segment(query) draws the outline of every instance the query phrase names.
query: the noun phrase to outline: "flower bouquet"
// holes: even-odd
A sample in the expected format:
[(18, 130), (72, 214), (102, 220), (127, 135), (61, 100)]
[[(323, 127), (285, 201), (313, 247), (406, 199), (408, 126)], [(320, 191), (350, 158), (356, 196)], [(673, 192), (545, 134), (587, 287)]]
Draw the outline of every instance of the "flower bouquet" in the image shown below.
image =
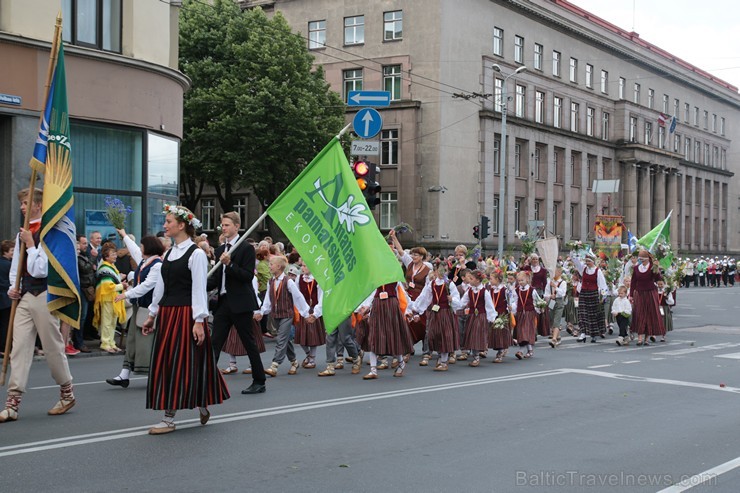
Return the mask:
[(603, 273), (606, 281), (608, 285), (612, 286), (619, 281), (622, 271), (622, 263), (616, 258), (612, 257), (607, 260), (607, 267)]
[(565, 245), (571, 252), (571, 254), (577, 254), (582, 251), (588, 251), (589, 246), (584, 244), (582, 241), (568, 241)]
[(541, 299), (537, 299), (534, 303), (535, 308), (539, 310), (540, 312), (545, 310), (544, 309), (548, 306), (548, 302), (543, 298), (539, 298)]
[(663, 259), (672, 259), (673, 255), (672, 249), (669, 242), (667, 242), (661, 237), (656, 244), (654, 250), (655, 250), (654, 254), (659, 263), (663, 264)]
[(117, 229), (124, 229), (127, 216), (134, 212), (130, 206), (126, 206), (120, 199), (108, 197), (105, 198), (105, 215), (109, 222)]
[(507, 313), (503, 313), (496, 318), (493, 323), (493, 329), (497, 330), (504, 329), (507, 327), (509, 320), (509, 316)]
[(535, 252), (535, 239), (528, 236), (526, 232), (520, 231), (515, 231), (515, 235), (521, 242), (521, 246), (523, 255), (528, 256)]

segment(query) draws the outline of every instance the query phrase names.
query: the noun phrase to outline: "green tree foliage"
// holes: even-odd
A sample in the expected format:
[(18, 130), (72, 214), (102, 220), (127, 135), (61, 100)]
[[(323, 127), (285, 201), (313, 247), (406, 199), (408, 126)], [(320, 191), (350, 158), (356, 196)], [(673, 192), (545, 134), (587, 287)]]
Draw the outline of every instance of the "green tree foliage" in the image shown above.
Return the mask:
[(223, 211), (233, 210), (233, 191), (249, 187), (263, 203), (271, 203), (343, 125), (344, 105), (339, 95), (331, 90), (320, 67), (315, 68), (304, 38), (294, 34), (280, 12), (269, 19), (261, 9), (242, 11), (233, 0), (214, 0), (211, 6), (194, 0), (185, 0), (180, 17), (180, 69), (192, 80), (192, 88), (184, 97), (184, 133), (181, 162), (184, 202), (189, 207), (194, 207), (200, 198), (204, 183), (215, 187)]

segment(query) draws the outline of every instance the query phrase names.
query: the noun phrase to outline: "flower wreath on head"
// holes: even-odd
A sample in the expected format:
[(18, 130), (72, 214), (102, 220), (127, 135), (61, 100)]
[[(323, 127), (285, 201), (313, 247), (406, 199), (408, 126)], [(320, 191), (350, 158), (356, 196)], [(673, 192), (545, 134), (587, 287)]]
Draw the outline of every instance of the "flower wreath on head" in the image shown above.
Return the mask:
[(193, 213), (179, 206), (173, 205), (164, 204), (163, 214), (173, 214), (192, 226), (197, 229), (201, 228), (202, 224), (195, 216)]

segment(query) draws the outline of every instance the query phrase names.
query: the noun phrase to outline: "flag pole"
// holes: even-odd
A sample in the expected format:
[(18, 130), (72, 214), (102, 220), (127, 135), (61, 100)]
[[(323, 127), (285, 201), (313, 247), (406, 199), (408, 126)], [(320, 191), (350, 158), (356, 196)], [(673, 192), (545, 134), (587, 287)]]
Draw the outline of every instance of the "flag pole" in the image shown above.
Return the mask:
[[(54, 33), (44, 89), (44, 99), (40, 115), (37, 135), (40, 133), (49, 97), (49, 91), (54, 70), (57, 62), (62, 24), (62, 15), (60, 11), (56, 18)], [(2, 366), (2, 370), (0, 374), (0, 386), (4, 386), (6, 382), (6, 377), (12, 344), (13, 328), (14, 320), (19, 300), (15, 299), (12, 301), (7, 332)], [(29, 213), (29, 209), (33, 202), (35, 186), (37, 179), (37, 168), (32, 158), (30, 163), (31, 169), (31, 174), (29, 188), (28, 203), (24, 220), (23, 230), (28, 230), (30, 222)], [(18, 264), (19, 272), (26, 259), (26, 244), (19, 240), (19, 259)], [(16, 291), (20, 288), (21, 276), (17, 273), (14, 287)]]
[[(252, 226), (241, 235), (238, 241), (234, 244), (232, 248), (238, 247), (257, 227), (268, 215), (267, 209), (261, 216), (254, 222)], [(208, 273), (207, 277), (209, 277), (217, 271), (222, 265), (220, 259)]]

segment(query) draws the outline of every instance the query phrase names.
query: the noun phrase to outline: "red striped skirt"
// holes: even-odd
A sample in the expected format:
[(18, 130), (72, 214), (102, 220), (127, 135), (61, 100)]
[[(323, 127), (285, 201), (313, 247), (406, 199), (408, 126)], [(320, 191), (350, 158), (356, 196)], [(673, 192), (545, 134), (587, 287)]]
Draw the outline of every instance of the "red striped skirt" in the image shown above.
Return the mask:
[(429, 347), (430, 351), (435, 351), (439, 353), (448, 353), (456, 351), (459, 347), (458, 343), (459, 339), (459, 331), (457, 317), (451, 309), (440, 309), (438, 312), (428, 311), (426, 326)]
[(653, 336), (661, 336), (665, 335), (665, 328), (662, 317), (659, 310), (658, 295), (657, 290), (645, 291), (635, 291), (633, 293), (633, 306), (631, 330), (641, 335)]
[[(229, 332), (229, 334), (222, 350), (225, 353), (235, 356), (245, 356), (247, 353), (233, 325)], [(259, 352), (262, 353), (266, 352), (263, 336), (259, 322), (256, 322), (253, 318), (253, 335)]]
[(325, 345), (325, 340), (326, 332), (323, 317), (318, 318), (314, 323), (308, 323), (302, 316), (295, 328), (295, 344), (311, 347)]
[(210, 332), (206, 322), (203, 323), (205, 336), (203, 344), (197, 346), (192, 333), (193, 323), (191, 306), (160, 306), (153, 346), (147, 390), (146, 408), (160, 410), (192, 409), (221, 403), (230, 397), (227, 387), (217, 367), (211, 343)]
[(408, 323), (409, 329), (412, 337), (412, 341), (414, 344), (418, 342), (423, 340), (426, 334), (427, 330), (427, 318), (425, 314), (421, 314), (418, 322), (412, 322), (414, 321)]
[(537, 325), (537, 331), (540, 336), (547, 337), (550, 335), (551, 330), (550, 323), (549, 308), (545, 307), (541, 313), (537, 317), (538, 320)]
[(535, 343), (536, 335), (536, 325), (537, 315), (535, 311), (521, 311), (516, 314), (516, 326), (514, 330), (514, 337), (520, 345), (533, 344)]
[(369, 329), (367, 317), (363, 317), (356, 325), (354, 328), (355, 339), (359, 347), (364, 351), (370, 351), (368, 344), (368, 333)]
[(496, 350), (500, 350), (505, 349), (511, 346), (513, 342), (512, 332), (510, 328), (507, 324), (504, 328), (494, 329), (492, 325), (489, 334), (489, 347)]
[(413, 349), (413, 344), (408, 326), (404, 316), (401, 312), (397, 298), (375, 299), (368, 321), (368, 337), (367, 344), (369, 351), (383, 355), (400, 355), (410, 353)]
[(488, 341), (489, 323), (484, 312), (476, 315), (471, 312), (468, 318), (465, 329), (463, 349), (480, 351), (488, 349)]

